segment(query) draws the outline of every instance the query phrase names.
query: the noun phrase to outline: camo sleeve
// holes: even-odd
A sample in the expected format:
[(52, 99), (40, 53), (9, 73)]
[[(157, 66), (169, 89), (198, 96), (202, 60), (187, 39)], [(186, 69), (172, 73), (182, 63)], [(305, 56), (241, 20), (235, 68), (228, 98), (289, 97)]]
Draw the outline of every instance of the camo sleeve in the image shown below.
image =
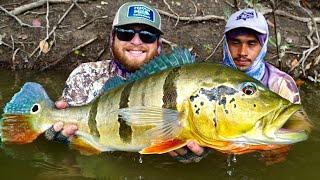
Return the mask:
[(68, 78), (65, 85), (61, 99), (65, 101), (72, 106), (80, 106), (89, 103), (97, 97), (101, 92), (103, 86), (106, 81), (110, 78), (111, 74), (109, 70), (110, 61), (100, 61), (94, 62), (84, 63), (80, 65), (75, 69), (71, 73)]

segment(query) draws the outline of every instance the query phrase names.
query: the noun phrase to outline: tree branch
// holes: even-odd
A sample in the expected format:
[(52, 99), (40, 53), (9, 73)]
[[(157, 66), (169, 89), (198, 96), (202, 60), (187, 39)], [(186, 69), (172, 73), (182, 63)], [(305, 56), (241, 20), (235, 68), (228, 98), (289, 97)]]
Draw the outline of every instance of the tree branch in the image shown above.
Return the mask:
[(34, 26), (27, 24), (23, 22), (16, 16), (10, 12), (6, 10), (6, 9), (1, 6), (0, 5), (0, 9), (10, 16), (12, 17), (22, 26), (30, 27), (35, 28), (40, 28), (38, 27), (42, 28), (42, 26)]
[(175, 19), (179, 19), (181, 21), (186, 21), (195, 22), (211, 20), (224, 20), (225, 22), (225, 18), (223, 16), (209, 15), (203, 16), (187, 17), (183, 17), (179, 16), (179, 17), (175, 15), (159, 9), (156, 10), (161, 14)]
[[(39, 0), (39, 1), (24, 5), (18, 7), (11, 11), (9, 12), (14, 15), (18, 15), (27, 11), (41, 6), (47, 3), (47, 0)], [(49, 3), (71, 3), (74, 1), (72, 0), (48, 0)], [(84, 3), (90, 1), (88, 0), (79, 0), (76, 2), (80, 3)]]

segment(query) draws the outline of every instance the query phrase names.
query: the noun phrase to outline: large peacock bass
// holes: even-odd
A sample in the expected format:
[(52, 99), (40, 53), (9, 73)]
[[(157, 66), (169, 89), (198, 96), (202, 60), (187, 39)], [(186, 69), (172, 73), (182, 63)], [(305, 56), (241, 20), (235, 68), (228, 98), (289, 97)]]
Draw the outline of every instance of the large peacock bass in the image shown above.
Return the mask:
[(309, 137), (307, 131), (310, 126), (309, 121), (290, 117), (300, 109), (301, 105), (293, 104), (265, 87), (258, 81), (238, 71), (219, 64), (199, 63), (194, 63), (194, 58), (187, 49), (176, 48), (171, 54), (159, 56), (134, 74), (125, 81), (118, 78), (113, 78), (104, 85), (104, 93), (92, 103), (79, 107), (72, 107), (62, 110), (57, 110), (42, 86), (36, 83), (26, 83), (5, 107), (1, 124), (1, 142), (22, 144), (31, 142), (57, 121), (76, 124), (79, 129), (76, 136), (71, 143), (74, 147), (84, 152), (97, 153), (105, 151), (131, 151), (146, 154), (161, 154), (185, 146), (189, 141), (194, 140), (202, 146), (209, 147), (225, 153), (241, 154), (259, 150), (268, 150), (305, 140)]

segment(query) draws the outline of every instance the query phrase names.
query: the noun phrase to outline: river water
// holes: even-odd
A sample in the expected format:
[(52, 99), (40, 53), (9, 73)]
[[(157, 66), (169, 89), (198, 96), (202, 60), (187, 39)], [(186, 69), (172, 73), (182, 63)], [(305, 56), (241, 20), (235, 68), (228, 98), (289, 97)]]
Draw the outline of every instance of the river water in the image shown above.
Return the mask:
[[(252, 153), (233, 157), (224, 155), (217, 152), (212, 152), (209, 156), (198, 163), (184, 164), (177, 162), (172, 158), (167, 155), (145, 155), (141, 156), (134, 153), (123, 153), (119, 152), (109, 153), (103, 153), (99, 155), (91, 156), (82, 155), (77, 151), (69, 149), (66, 145), (47, 141), (42, 136), (33, 143), (25, 145), (5, 145), (1, 144), (0, 155), (0, 175), (1, 179), (89, 179), (93, 178), (104, 179), (212, 179), (315, 179), (320, 177), (319, 171), (320, 167), (320, 134), (319, 130), (320, 124), (320, 91), (319, 86), (309, 83), (300, 88), (303, 105), (309, 116), (313, 120), (315, 127), (308, 140), (294, 145), (291, 149), (285, 161), (280, 163), (268, 165), (263, 161), (259, 160), (260, 153)], [(42, 84), (47, 91), (50, 97), (54, 100), (58, 98), (62, 91), (64, 83), (69, 73), (70, 72), (60, 72), (51, 71), (43, 73), (21, 72), (15, 73), (8, 71), (0, 70), (0, 113), (2, 113), (2, 108), (20, 88), (26, 81), (33, 81)]]

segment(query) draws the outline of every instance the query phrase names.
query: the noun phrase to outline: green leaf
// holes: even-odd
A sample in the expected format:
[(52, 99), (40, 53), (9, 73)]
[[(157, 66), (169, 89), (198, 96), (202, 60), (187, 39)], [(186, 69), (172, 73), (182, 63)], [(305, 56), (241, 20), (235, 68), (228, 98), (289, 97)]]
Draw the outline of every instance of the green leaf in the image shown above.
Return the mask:
[(75, 49), (74, 54), (78, 56), (79, 55), (82, 53), (78, 50), (76, 50)]
[(223, 10), (223, 14), (225, 19), (229, 19), (229, 18), (231, 15), (231, 10), (228, 8), (224, 8)]
[(276, 39), (272, 36), (269, 36), (269, 40), (268, 38), (269, 45), (270, 43), (273, 47), (277, 47), (275, 40)]
[(212, 44), (206, 43), (204, 44), (203, 45), (204, 49), (207, 51), (211, 51), (213, 49)]
[(287, 47), (291, 49), (296, 48), (296, 45), (292, 43), (288, 43), (287, 46)]

